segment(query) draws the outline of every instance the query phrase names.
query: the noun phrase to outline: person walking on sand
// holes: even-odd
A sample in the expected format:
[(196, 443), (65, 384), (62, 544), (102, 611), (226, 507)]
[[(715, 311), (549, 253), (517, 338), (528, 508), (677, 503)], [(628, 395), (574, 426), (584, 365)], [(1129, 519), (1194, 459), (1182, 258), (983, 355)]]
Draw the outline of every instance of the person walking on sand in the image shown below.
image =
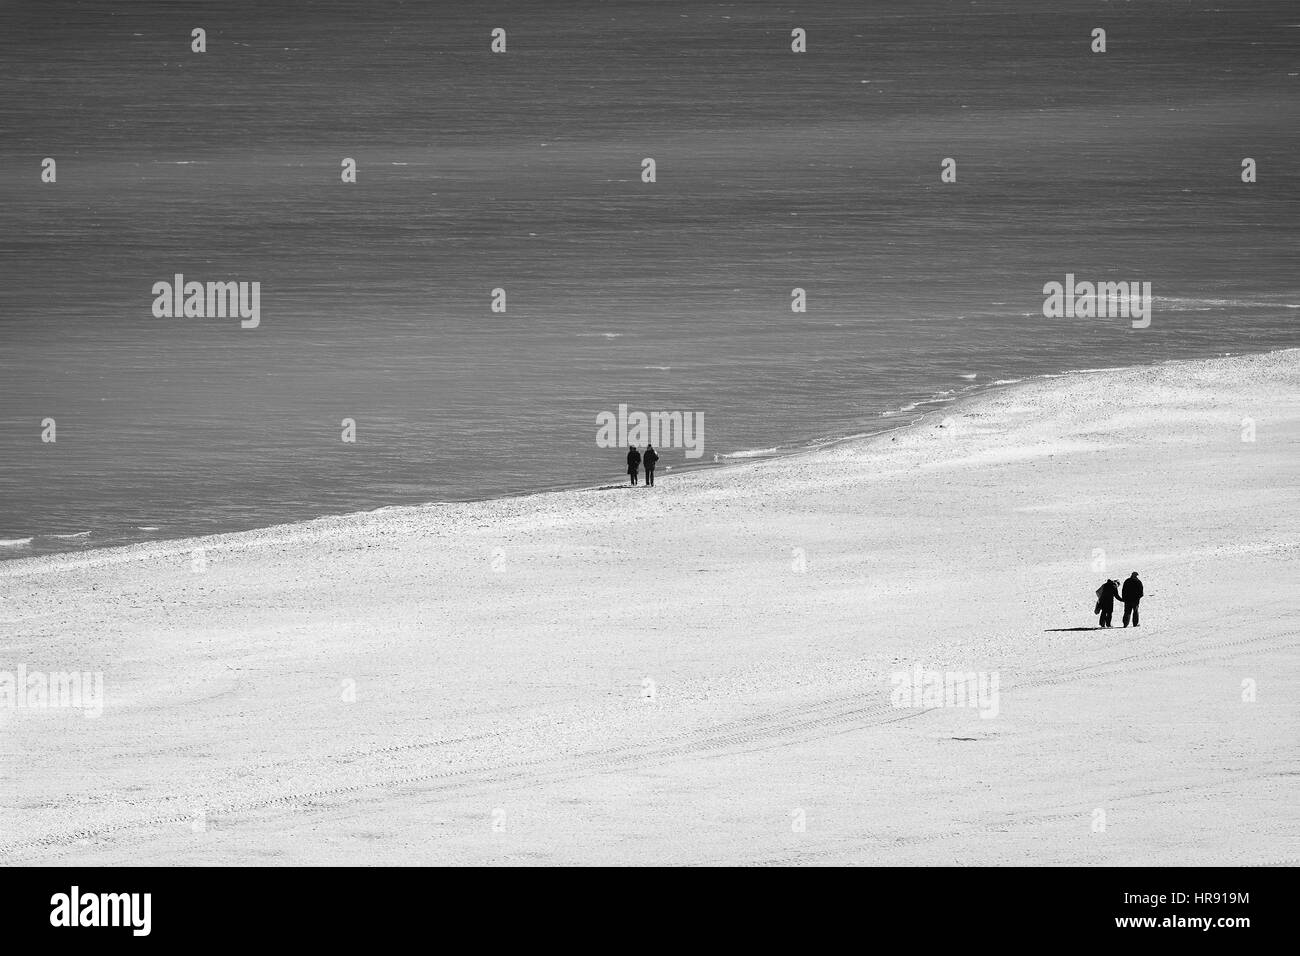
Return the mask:
[(658, 455), (651, 444), (648, 443), (642, 457), (645, 470), (646, 486), (654, 486), (654, 473), (655, 465), (659, 459)]
[(627, 470), (630, 477), (630, 484), (635, 487), (638, 482), (638, 472), (641, 461), (641, 454), (634, 446), (630, 446), (627, 456)]
[(1139, 626), (1139, 620), (1138, 607), (1144, 592), (1143, 585), (1138, 576), (1138, 572), (1134, 571), (1128, 579), (1124, 582), (1121, 594), (1121, 598), (1124, 605), (1123, 626), (1128, 628), (1131, 616), (1134, 628)]
[(1119, 582), (1109, 578), (1097, 591), (1097, 603), (1094, 609), (1094, 613), (1099, 613), (1099, 627), (1108, 628), (1112, 626), (1112, 618), (1115, 600), (1121, 599)]

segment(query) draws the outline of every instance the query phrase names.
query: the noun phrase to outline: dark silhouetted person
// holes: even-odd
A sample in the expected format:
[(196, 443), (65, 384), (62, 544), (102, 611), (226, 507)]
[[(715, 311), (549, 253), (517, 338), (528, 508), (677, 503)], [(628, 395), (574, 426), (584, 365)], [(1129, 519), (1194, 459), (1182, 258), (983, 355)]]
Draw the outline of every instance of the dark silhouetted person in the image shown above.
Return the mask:
[(641, 453), (634, 447), (630, 447), (627, 456), (627, 468), (630, 479), (631, 486), (637, 485), (639, 467), (641, 463)]
[(1136, 571), (1124, 582), (1121, 594), (1121, 598), (1124, 605), (1123, 626), (1128, 628), (1131, 616), (1133, 627), (1139, 626), (1139, 615), (1138, 610), (1140, 601), (1143, 595), (1143, 586)]
[(1097, 591), (1098, 600), (1095, 609), (1095, 613), (1099, 613), (1099, 627), (1108, 628), (1112, 626), (1112, 618), (1114, 607), (1114, 602), (1121, 599), (1119, 582), (1115, 580), (1107, 580)]
[(651, 444), (647, 443), (646, 448), (642, 456), (642, 460), (645, 468), (646, 486), (654, 486), (654, 470), (659, 457)]

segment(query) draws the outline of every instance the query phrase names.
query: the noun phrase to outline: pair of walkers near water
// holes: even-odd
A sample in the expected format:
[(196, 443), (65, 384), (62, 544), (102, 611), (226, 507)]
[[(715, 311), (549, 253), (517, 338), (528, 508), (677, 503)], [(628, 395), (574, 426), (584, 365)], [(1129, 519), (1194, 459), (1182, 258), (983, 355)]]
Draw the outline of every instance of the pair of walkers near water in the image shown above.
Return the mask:
[(1138, 576), (1135, 570), (1122, 586), (1115, 580), (1108, 580), (1096, 591), (1097, 601), (1093, 612), (1099, 614), (1099, 627), (1108, 628), (1112, 626), (1111, 620), (1116, 599), (1124, 605), (1123, 626), (1128, 628), (1131, 618), (1133, 626), (1140, 626), (1138, 610), (1140, 601), (1143, 595), (1143, 586)]
[(646, 486), (653, 486), (655, 466), (660, 457), (651, 444), (647, 443), (644, 453), (638, 451), (634, 446), (630, 447), (627, 456), (627, 468), (630, 479), (630, 484), (635, 487), (638, 483), (638, 474), (640, 466), (644, 466)]

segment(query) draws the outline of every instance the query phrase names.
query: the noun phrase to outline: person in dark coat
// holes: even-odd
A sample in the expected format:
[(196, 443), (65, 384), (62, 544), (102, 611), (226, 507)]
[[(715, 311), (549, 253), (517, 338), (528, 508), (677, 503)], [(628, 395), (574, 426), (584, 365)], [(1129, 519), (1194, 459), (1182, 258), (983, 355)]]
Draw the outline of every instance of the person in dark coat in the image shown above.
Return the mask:
[(1139, 603), (1143, 595), (1143, 585), (1138, 576), (1138, 572), (1134, 571), (1129, 578), (1124, 582), (1121, 594), (1121, 598), (1124, 605), (1123, 626), (1128, 627), (1131, 616), (1134, 628), (1139, 626), (1139, 616), (1138, 611)]
[(646, 448), (642, 456), (642, 460), (644, 465), (647, 486), (654, 486), (654, 473), (655, 465), (659, 459), (658, 454), (648, 442)]
[(641, 463), (641, 453), (634, 447), (630, 447), (627, 456), (627, 468), (630, 479), (631, 486), (637, 485), (639, 467)]
[(1098, 591), (1098, 599), (1095, 611), (1099, 613), (1099, 627), (1108, 628), (1112, 626), (1112, 618), (1115, 600), (1121, 599), (1121, 595), (1118, 581), (1112, 580), (1107, 580)]

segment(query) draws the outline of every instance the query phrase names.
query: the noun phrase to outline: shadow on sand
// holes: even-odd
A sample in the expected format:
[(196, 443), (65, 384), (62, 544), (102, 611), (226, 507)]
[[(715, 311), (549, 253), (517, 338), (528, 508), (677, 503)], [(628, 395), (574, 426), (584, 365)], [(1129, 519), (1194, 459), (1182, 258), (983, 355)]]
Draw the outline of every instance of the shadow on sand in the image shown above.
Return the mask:
[(1090, 627), (1078, 627), (1049, 629), (1045, 629), (1045, 632), (1074, 632), (1099, 630), (1106, 629), (1096, 626)]

